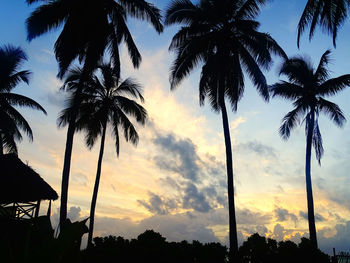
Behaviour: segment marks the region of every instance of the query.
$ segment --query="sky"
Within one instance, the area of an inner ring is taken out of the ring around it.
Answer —
[[[221,116],[210,110],[210,104],[199,107],[198,92],[199,69],[195,70],[175,91],[170,91],[169,71],[174,55],[168,51],[170,40],[178,28],[174,26],[166,29],[160,36],[145,22],[129,19],[128,25],[143,58],[139,70],[133,69],[124,45],[121,49],[122,78],[132,77],[142,84],[149,119],[144,127],[136,125],[140,138],[137,148],[122,140],[119,159],[115,152],[114,141],[110,129],[107,135],[95,220],[95,235],[113,235],[134,238],[147,229],[153,229],[166,237],[168,241],[195,240],[228,244],[228,219],[225,162],[225,150]],[[272,98],[269,103],[264,102],[248,79],[246,79],[245,95],[239,103],[237,112],[229,112],[234,168],[236,210],[239,242],[243,242],[250,234],[257,233],[279,240],[292,240],[299,243],[301,237],[308,236],[307,213],[304,166],[305,162],[305,137],[304,126],[296,127],[288,141],[284,141],[279,137],[278,130],[284,115],[293,108],[291,102]],[[34,139],[32,143],[25,138],[18,146],[20,158],[34,169],[60,194],[60,186],[66,135],[66,128],[57,128],[57,116],[65,105],[66,94],[59,91],[62,81],[56,78],[58,66],[52,49],[59,32],[54,31],[30,42],[26,40],[25,20],[35,6],[27,6],[24,0],[0,0],[0,45],[12,44],[23,48],[30,59],[21,67],[32,71],[30,86],[21,84],[13,91],[35,99],[47,110],[47,115],[27,109],[19,109],[33,128]],[[342,128],[337,127],[322,115],[319,120],[325,151],[320,167],[312,153],[312,175],[317,233],[320,248],[329,254],[334,246],[337,251],[350,251],[350,174],[350,151],[349,122]],[[306,34],[302,36],[300,50],[296,46],[296,27],[306,1],[296,0],[285,1],[275,0],[264,6],[258,20],[261,24],[260,31],[269,33],[276,40],[289,56],[300,55],[309,56],[316,67],[322,54],[328,49],[332,49],[331,76],[336,77],[350,72],[349,50],[350,38],[350,19],[345,23],[339,32],[336,50],[332,45],[332,38],[318,30],[310,43]],[[68,206],[71,220],[79,220],[88,217],[98,157],[99,140],[91,151],[84,145],[84,134],[77,134],[74,139]],[[339,105],[350,121],[350,88],[329,99]],[[274,64],[269,72],[265,72],[268,83],[272,84],[279,80],[277,72],[281,61],[274,57]],[[57,225],[59,204],[59,199],[53,203],[52,221]],[[153,0],[154,4],[164,11],[169,1]],[[40,213],[45,213],[45,203]]]

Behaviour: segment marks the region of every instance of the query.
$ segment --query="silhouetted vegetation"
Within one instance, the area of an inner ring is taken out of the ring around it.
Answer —
[[[272,62],[272,54],[286,58],[284,51],[270,35],[258,31],[259,23],[255,20],[266,0],[226,1],[222,0],[216,1],[202,0],[195,4],[189,0],[172,1],[166,12],[165,25],[181,24],[181,28],[173,37],[169,49],[175,52],[175,59],[172,65],[170,75],[171,90],[176,88],[181,82],[185,78],[201,63],[202,68],[199,84],[199,102],[202,107],[207,98],[214,112],[222,113],[222,118],[226,155],[229,221],[230,263],[237,257],[238,247],[235,208],[234,180],[231,141],[229,123],[226,106],[227,100],[233,112],[237,110],[238,102],[243,96],[245,85],[244,76],[249,77],[261,96],[268,102],[269,96],[268,87],[262,69],[268,70]]]
[[[107,126],[111,124],[118,155],[120,131],[126,139],[136,145],[140,137],[128,117],[134,117],[139,124],[145,124],[147,112],[136,100],[143,102],[140,85],[129,79],[121,81],[120,45],[125,43],[133,68],[139,68],[142,58],[126,23],[129,17],[145,21],[159,34],[163,31],[161,11],[154,5],[144,0],[26,0],[28,5],[37,5],[26,21],[28,42],[53,30],[61,30],[55,43],[54,51],[58,64],[58,79],[66,76],[64,88],[71,92],[69,104],[59,118],[59,126],[68,126],[62,175],[59,230],[55,233],[48,216],[24,219],[16,214],[15,202],[38,202],[35,207],[39,210],[41,199],[58,199],[57,193],[42,182],[38,175],[16,157],[18,152],[16,142],[21,141],[23,131],[32,141],[33,133],[25,118],[17,111],[16,107],[27,107],[46,113],[43,107],[32,99],[12,92],[17,85],[23,82],[28,84],[31,71],[18,69],[28,58],[21,48],[9,45],[0,47],[0,173],[3,184],[0,188],[0,261],[13,263],[26,262],[75,262],[135,262],[234,263],[315,262],[322,263],[330,262],[330,257],[317,249],[317,242],[311,176],[311,155],[313,146],[319,164],[323,153],[322,138],[317,119],[322,112],[340,128],[346,121],[340,107],[324,98],[333,95],[350,86],[350,74],[331,79],[328,67],[330,51],[323,53],[317,68],[313,68],[310,62],[302,57],[287,58],[286,54],[270,34],[259,32],[259,23],[256,19],[267,0],[197,0],[171,0],[166,12],[165,25],[180,25],[168,48],[176,53],[170,72],[170,89],[176,88],[197,66],[201,66],[199,86],[199,102],[202,107],[207,99],[214,112],[221,113],[225,144],[229,221],[229,249],[219,243],[203,243],[196,241],[169,242],[159,233],[147,230],[136,238],[129,240],[119,236],[95,237],[92,242],[96,203],[101,173]],[[288,139],[292,130],[304,119],[306,138],[306,163],[305,167],[310,240],[303,237],[298,245],[289,240],[281,242],[255,234],[249,237],[239,249],[238,245],[235,209],[234,178],[229,119],[227,105],[235,112],[244,93],[247,76],[265,101],[272,95],[293,101],[294,109],[284,117],[280,132],[283,139]],[[100,136],[101,142],[94,190],[91,203],[89,229],[85,225],[87,220],[71,223],[67,217],[68,187],[74,135],[76,131],[86,131],[86,145],[91,148]],[[350,0],[308,0],[298,25],[297,46],[303,32],[310,26],[309,39],[314,35],[315,29],[319,26],[332,35],[334,48],[339,29],[347,18],[350,5]],[[272,65],[272,54],[284,58],[279,74],[287,77],[288,81],[280,81],[269,88],[264,73]],[[88,232],[88,248],[80,250],[83,235]],[[12,176],[18,170],[24,178]],[[102,64],[104,57],[108,57],[109,64]],[[30,217],[29,210],[23,210],[23,214]],[[32,184],[41,186],[36,189],[29,188]],[[73,68],[76,63],[82,68]]]
[[[94,238],[94,245],[89,249],[83,251],[82,255],[83,262],[102,262],[100,263],[109,262],[166,262],[173,263],[177,262],[190,263],[194,262],[207,263],[214,263],[228,262],[228,251],[226,247],[219,243],[209,243],[203,244],[198,241],[193,241],[191,244],[186,241],[178,242],[168,242],[158,233],[151,230],[147,230],[136,238],[130,240],[115,236],[101,237]],[[243,244],[239,249],[239,257],[242,263],[277,263],[282,262],[287,263],[291,262],[296,263],[310,262],[327,263],[331,262],[329,256],[312,246],[310,240],[303,237],[298,245],[290,241],[284,241],[278,242],[272,239],[263,237],[257,234],[253,234]]]
[[[131,117],[135,119],[137,123],[144,125],[147,118],[147,110],[135,100],[140,100],[143,104],[142,88],[137,82],[129,78],[123,81],[120,78],[119,71],[112,67],[111,63],[102,63],[98,66],[101,79],[95,74],[88,78],[80,95],[81,100],[78,104],[77,94],[82,76],[84,70],[78,69],[72,70],[68,76],[63,87],[70,93],[67,108],[62,111],[58,119],[59,126],[66,126],[71,120],[71,115],[75,108],[79,109],[76,121],[76,130],[86,132],[85,141],[87,146],[91,149],[94,145],[97,139],[101,136],[101,141],[96,176],[91,204],[89,225],[88,246],[91,245],[93,234],[95,211],[100,180],[101,176],[102,164],[107,127],[108,124],[112,127],[117,156],[119,156],[120,140],[119,134],[123,134],[126,141],[136,145],[138,144],[139,136],[133,124],[129,118]]]
[[[16,141],[22,141],[22,136],[21,131],[25,132],[31,141],[33,140],[33,133],[27,121],[15,108],[15,106],[26,107],[41,111],[45,114],[47,113],[42,106],[33,100],[25,96],[18,94],[12,92],[15,87],[22,82],[29,84],[29,79],[31,72],[27,70],[18,71],[23,62],[27,60],[27,57],[24,51],[19,47],[15,47],[10,45],[0,47],[0,155],[4,154],[4,151],[17,154],[17,150]]]
[[[158,8],[144,0],[135,1],[95,0],[57,0],[48,2],[39,0],[27,0],[28,5],[37,2],[44,2],[40,6],[35,9],[27,19],[27,39],[30,41],[54,29],[59,29],[62,25],[62,30],[58,38],[55,43],[55,53],[59,66],[58,76],[62,78],[69,69],[73,61],[78,57],[79,63],[83,64],[83,71],[81,81],[92,74],[107,51],[114,67],[117,71],[118,78],[120,75],[120,63],[119,46],[122,42],[127,46],[132,63],[135,68],[138,68],[141,62],[141,55],[135,43],[126,23],[127,17],[133,17],[149,22],[159,34],[163,31],[160,12]],[[75,130],[75,123],[80,102],[80,94],[82,90],[82,85],[79,85],[76,94],[76,102],[71,114],[67,132],[67,136],[63,169],[62,174],[61,194],[60,217],[61,226],[67,217],[68,190],[73,141]]]
[[[326,99],[327,96],[335,95],[350,85],[350,74],[343,75],[336,78],[330,78],[330,73],[327,67],[330,59],[330,52],[328,49],[321,57],[320,61],[316,69],[313,67],[311,62],[307,58],[297,56],[284,61],[281,67],[279,74],[287,77],[289,81],[281,81],[271,86],[272,96],[281,98],[293,101],[294,109],[287,114],[283,119],[279,132],[282,138],[286,140],[288,139],[292,130],[300,123],[305,122],[306,146],[306,160],[305,167],[308,214],[309,232],[312,243],[317,247],[317,242],[312,188],[311,175],[311,154],[312,146],[315,150],[315,155],[320,165],[323,152],[324,152],[321,133],[319,128],[318,119],[320,114],[327,116],[337,127],[342,127],[346,121],[344,114],[338,105]]]
[[[85,224],[87,220],[71,223],[68,219],[65,223],[64,231],[60,231],[59,235],[55,237],[53,228],[52,228],[50,220],[48,216],[42,216],[36,218],[24,220],[16,220],[8,218],[0,217],[0,248],[1,262],[12,263],[30,262],[43,263],[49,262],[52,263],[73,263],[81,262],[81,251],[80,253],[81,237],[89,231]]]
[[[332,35],[333,41],[333,45],[336,46],[336,41],[338,33],[339,28],[343,25],[348,15],[349,9],[349,0],[339,0],[335,1],[325,0],[308,0],[305,7],[298,24],[298,32],[297,43],[299,48],[300,39],[301,35],[309,25],[310,26],[309,37],[310,41],[313,36],[315,32],[316,26],[320,26],[324,31]]]

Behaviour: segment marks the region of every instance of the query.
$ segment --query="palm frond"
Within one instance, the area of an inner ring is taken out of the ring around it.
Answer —
[[[33,134],[31,129],[28,123],[24,118],[16,109],[9,105],[9,106],[2,110],[6,112],[10,117],[19,129],[23,130],[29,138],[30,141],[33,141]]]
[[[164,31],[163,30],[163,26],[161,22],[162,18],[160,12],[160,10],[152,4],[147,2],[143,0],[119,0],[119,1],[123,7],[124,7],[128,14],[132,16],[140,19],[149,21],[155,29],[159,34]]]
[[[263,98],[264,100],[268,101],[269,99],[269,93],[267,84],[266,79],[264,75],[261,71],[259,67],[254,59],[249,53],[246,49],[242,48],[240,51],[240,56],[243,66],[244,64],[245,71],[246,71],[256,87],[259,93]]]
[[[13,93],[2,93],[1,96],[4,99],[10,104],[14,106],[27,107],[37,110],[38,110],[42,111],[45,115],[47,114],[45,110],[40,104],[35,101],[34,100],[22,95]]]
[[[199,17],[198,14],[201,10],[196,6],[189,0],[173,0],[168,7],[166,12],[165,19],[165,25],[180,24],[180,23],[189,25]]]
[[[3,149],[7,151],[9,153],[13,153],[17,155],[18,153],[17,145],[16,144],[13,134],[11,134],[7,132],[2,132],[0,129],[0,133],[2,145]]]
[[[124,134],[124,137],[127,142],[130,141],[132,144],[137,145],[139,138],[138,134],[134,126],[133,125],[124,113],[119,109],[114,109],[113,114],[113,121],[114,119],[112,126],[115,123],[120,125]]]
[[[285,115],[282,121],[282,124],[280,128],[279,129],[280,137],[281,135],[282,139],[287,140],[290,136],[290,132],[298,125],[300,121],[300,117],[303,112],[302,109],[297,107]]]
[[[321,159],[323,155],[324,151],[322,140],[322,138],[319,127],[318,121],[316,119],[314,126],[313,136],[312,139],[312,143],[314,147],[316,155],[316,159],[318,160],[319,165],[321,165]]]
[[[27,31],[27,39],[30,41],[39,36],[53,29],[57,28],[65,21],[67,14],[67,5],[64,3],[68,1],[49,1],[39,7],[30,15],[26,21]],[[38,1],[33,0],[31,1],[29,0],[28,3],[31,4]]]
[[[127,78],[121,83],[120,84],[116,90],[116,93],[119,94],[123,94],[131,96],[137,99],[140,99],[141,102],[144,103],[144,98],[142,94],[142,86],[133,79],[131,78]]]
[[[274,84],[269,87],[270,93],[271,93],[273,97],[280,97],[285,99],[294,100],[300,98],[303,94],[303,89],[301,86],[291,83],[285,81],[281,81],[278,83]]]
[[[122,96],[117,96],[116,95],[115,100],[118,104],[118,106],[122,111],[131,116],[135,117],[136,121],[144,125],[147,118],[147,112],[144,107],[141,106],[141,105],[134,101]]]
[[[344,115],[338,105],[322,98],[319,98],[318,103],[319,110],[329,117],[337,126],[341,127],[345,124],[346,120]]]
[[[346,74],[339,77],[330,79],[324,82],[319,86],[317,90],[317,94],[321,96],[328,96],[337,94],[340,91],[344,89],[349,86],[350,86],[350,74]]]
[[[187,41],[180,47],[176,49],[176,58],[173,63],[170,70],[170,77],[171,89],[173,89],[180,84],[180,83],[198,64],[200,62],[204,60],[204,55],[207,49],[205,38],[207,37],[199,37],[193,38]]]
[[[290,81],[296,84],[304,86],[306,84],[310,82],[310,79],[314,78],[313,77],[313,69],[311,63],[307,58],[303,57],[296,56],[283,62],[279,71],[279,75],[285,75],[289,80]]]
[[[315,75],[316,79],[320,82],[322,82],[329,78],[329,72],[327,68],[327,66],[330,61],[330,57],[331,51],[329,50],[327,50],[321,57],[319,64],[316,70]]]
[[[266,0],[245,0],[247,1],[242,1],[240,2],[244,2],[237,12],[237,13],[236,17],[239,19],[252,19],[256,17],[260,12],[261,11],[261,7],[268,1]]]
[[[312,18],[312,12],[315,7],[318,0],[308,0],[308,1],[303,12],[298,24],[297,41],[297,45],[299,49],[300,45],[300,39],[301,35],[305,30],[309,23]]]

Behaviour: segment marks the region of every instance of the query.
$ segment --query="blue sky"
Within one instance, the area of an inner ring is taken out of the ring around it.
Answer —
[[[145,127],[139,127],[140,142],[137,148],[122,142],[119,160],[114,151],[113,137],[108,135],[96,216],[96,235],[112,234],[133,237],[150,227],[158,231],[170,240],[194,239],[227,242],[227,216],[224,160],[225,162],[221,117],[210,110],[209,104],[200,109],[198,101],[198,69],[173,92],[169,90],[168,74],[173,56],[168,50],[169,43],[177,27],[166,28],[160,36],[146,23],[130,19],[129,26],[144,59],[139,70],[133,70],[124,48],[122,48],[122,77],[132,76],[143,84],[150,120]],[[247,81],[244,97],[239,104],[237,112],[230,114],[236,189],[238,226],[240,241],[255,232],[280,240],[291,238],[295,241],[307,234],[305,181],[304,176],[305,144],[304,127],[297,128],[287,142],[281,140],[277,132],[282,118],[292,107],[291,103],[275,99],[266,104],[258,95],[254,87]],[[53,46],[58,32],[53,32],[28,43],[26,39],[25,20],[33,9],[21,1],[1,0],[0,5],[0,45],[9,44],[21,46],[26,52],[30,60],[23,65],[23,69],[30,69],[33,73],[30,86],[20,85],[15,91],[33,98],[47,109],[48,117],[33,111],[20,109],[33,128],[34,142],[30,143],[25,139],[19,146],[19,158],[30,163],[59,193],[66,129],[56,129],[56,120],[58,113],[64,106],[65,95],[58,90],[62,82],[56,78],[57,66],[53,52]],[[318,235],[321,248],[329,253],[332,247],[349,251],[350,221],[349,199],[350,191],[349,159],[350,155],[349,123],[342,130],[336,127],[328,120],[321,116],[320,126],[324,142],[325,154],[320,168],[313,157],[312,172]],[[340,30],[336,50],[332,45],[332,38],[318,31],[310,43],[306,34],[302,37],[300,51],[296,45],[296,26],[305,1],[294,0],[288,1],[274,0],[264,7],[258,19],[261,24],[260,30],[271,34],[289,55],[308,54],[315,66],[326,49],[331,48],[333,62],[329,65],[333,77],[348,73],[350,69],[349,52],[349,19]],[[84,146],[83,135],[78,134],[75,139],[69,197],[70,216],[73,220],[88,216],[98,152],[96,145],[91,152]],[[350,120],[350,88],[330,99],[343,109],[346,117]],[[278,80],[277,71],[280,62],[277,58],[272,69],[265,74],[270,85]],[[168,1],[151,1],[162,9],[166,8]],[[58,208],[58,200],[54,205]],[[52,219],[57,217],[56,211]]]

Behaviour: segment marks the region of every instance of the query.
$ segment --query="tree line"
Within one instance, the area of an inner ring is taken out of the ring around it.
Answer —
[[[120,45],[125,44],[134,67],[139,68],[142,58],[127,25],[127,18],[132,17],[148,22],[159,34],[163,32],[163,26],[180,25],[179,31],[173,36],[169,49],[176,54],[170,69],[170,89],[175,89],[196,67],[202,67],[199,82],[199,100],[201,107],[207,98],[214,112],[221,113],[223,126],[226,154],[229,218],[230,263],[238,259],[238,248],[235,212],[233,166],[230,132],[228,122],[227,104],[234,113],[244,93],[244,75],[248,76],[263,99],[267,102],[271,96],[291,100],[295,108],[283,118],[280,133],[283,139],[288,139],[291,132],[301,120],[305,120],[306,143],[306,155],[305,168],[310,242],[317,248],[311,178],[311,153],[314,146],[316,158],[320,162],[323,152],[322,139],[317,117],[322,113],[340,127],[346,122],[340,107],[324,98],[336,94],[350,85],[350,74],[330,79],[328,65],[330,50],[324,52],[316,68],[304,57],[289,57],[268,33],[260,32],[256,18],[267,0],[201,0],[195,4],[189,0],[171,1],[162,20],[161,12],[155,5],[143,0],[55,0],[51,1],[27,0],[28,4],[39,4],[26,20],[28,42],[53,30],[61,30],[55,44],[54,49],[59,68],[58,77],[64,80],[63,88],[70,94],[69,104],[59,115],[59,125],[68,127],[61,186],[60,225],[61,230],[66,226],[68,190],[74,134],[80,130],[84,131],[87,146],[91,148],[100,136],[101,142],[95,184],[91,205],[88,244],[92,246],[94,216],[101,173],[106,127],[111,124],[118,156],[120,132],[127,141],[137,144],[138,134],[129,117],[142,124],[147,120],[147,112],[138,101],[143,102],[141,85],[135,80],[121,78]],[[19,82],[28,82],[29,71],[19,71],[22,62],[27,59],[23,51],[19,48],[9,45],[0,48],[0,138],[1,152],[17,152],[16,142],[22,138],[21,131],[32,137],[30,126],[13,106],[26,106],[45,112],[39,104],[29,98],[11,92]],[[338,31],[348,15],[349,0],[308,0],[298,25],[297,46],[303,32],[310,26],[309,36],[310,41],[318,25],[332,35],[335,48]],[[269,86],[263,72],[270,68],[273,56],[279,56],[284,60],[279,73],[288,79]],[[76,58],[79,65],[73,65]],[[108,61],[103,61],[104,57],[108,57]]]

